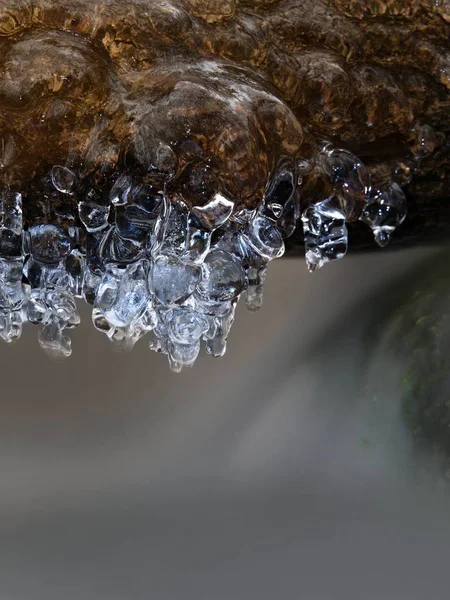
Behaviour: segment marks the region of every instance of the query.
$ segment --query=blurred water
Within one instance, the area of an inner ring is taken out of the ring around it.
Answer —
[[[421,249],[350,256],[310,276],[301,260],[277,260],[269,269],[264,308],[256,315],[239,308],[226,357],[217,361],[203,354],[194,369],[173,376],[164,357],[149,352],[144,341],[128,356],[113,353],[105,338],[93,330],[87,309],[73,338],[74,356],[66,362],[52,363],[38,348],[35,329],[28,329],[19,345],[0,348],[2,387],[0,410],[0,598],[11,599],[212,599],[426,599],[447,597],[447,555],[450,548],[450,527],[447,517],[446,409],[440,413],[434,442],[433,429],[421,426],[446,399],[446,375],[433,366],[446,367],[441,342],[437,359],[435,341],[414,338],[416,312],[438,311],[431,323],[445,329],[448,249]],[[413,419],[406,409],[412,393],[415,405],[431,402]]]

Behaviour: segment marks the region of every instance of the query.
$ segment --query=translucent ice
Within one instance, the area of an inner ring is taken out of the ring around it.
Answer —
[[[263,301],[263,294],[267,271],[267,267],[250,267],[248,270],[248,286],[246,296],[246,305],[249,310],[254,311],[258,311],[262,307]]]
[[[136,343],[139,339],[144,333],[136,327],[132,326],[126,327],[119,327],[115,328],[109,335],[111,341],[115,350],[119,352],[126,353],[131,351]]]
[[[292,165],[286,165],[278,170],[270,187],[267,191],[264,199],[267,210],[271,212],[273,216],[276,220],[282,219],[286,225],[288,213],[294,211],[294,197],[296,189]],[[292,226],[289,227],[289,233],[293,232]]]
[[[62,289],[50,289],[46,291],[45,299],[47,306],[53,317],[55,317],[66,326],[68,325],[72,327],[79,324],[79,318],[75,298],[69,291]]]
[[[59,214],[60,224],[32,224],[23,232],[21,194],[0,194],[0,337],[10,342],[21,334],[23,315],[30,323],[40,324],[39,343],[49,354],[67,357],[71,352],[71,343],[65,332],[80,323],[75,297],[82,297],[93,306],[93,324],[120,350],[128,352],[143,335],[151,334],[150,348],[167,356],[172,370],[177,371],[194,363],[203,343],[209,355],[220,356],[224,354],[237,303],[244,291],[247,307],[257,311],[261,306],[268,263],[284,254],[284,239],[294,232],[300,213],[300,199],[307,208],[302,215],[308,268],[313,271],[329,260],[344,256],[347,246],[346,220],[354,220],[356,204],[362,199],[366,202],[366,170],[359,160],[348,152],[327,147],[315,157],[304,161],[305,169],[291,162],[279,164],[258,207],[235,209],[235,202],[218,191],[203,206],[188,205],[166,184],[148,184],[144,170],[120,175],[103,170],[78,182],[75,173],[63,166],[55,166],[51,173],[53,185],[60,193],[72,195],[66,202],[73,214]],[[403,216],[398,190],[393,186],[372,196],[363,219],[373,227],[376,236],[386,236]],[[50,189],[49,194],[51,212],[60,194]],[[300,198],[299,181],[304,181],[305,195]],[[200,195],[203,203],[207,198],[206,191]],[[316,185],[321,176],[323,187]],[[78,206],[78,219],[74,210]]]
[[[181,255],[182,259],[197,264],[202,264],[210,249],[211,245],[211,233],[193,226],[191,222],[189,222],[186,234],[185,248]]]
[[[223,225],[230,217],[233,211],[234,206],[234,202],[228,199],[218,192],[211,201],[202,207],[193,207],[190,212],[189,219],[192,225],[200,229],[204,229],[208,231],[213,231]]]
[[[10,229],[5,228],[1,227],[0,230],[0,257],[5,258],[13,258],[21,256],[22,252],[22,236],[15,233]]]
[[[347,253],[348,238],[347,229],[345,221],[345,215],[338,209],[328,199],[318,204],[311,205],[303,212],[302,216],[305,244],[305,255],[307,266],[309,271],[314,271],[322,267],[326,262],[342,258]]]
[[[208,320],[205,315],[189,308],[174,309],[169,328],[169,336],[173,343],[180,344],[192,344],[198,341],[209,328]]]
[[[95,307],[102,311],[107,321],[115,327],[122,328],[127,327],[140,317],[150,300],[147,285],[147,266],[145,262],[142,261],[129,265],[124,269],[112,264],[107,266],[105,274],[97,292]]]
[[[0,336],[5,342],[9,343],[13,342],[17,340],[21,337],[22,331],[22,314],[20,310],[19,310],[1,314],[0,312]]]
[[[92,317],[93,323],[96,329],[104,333],[111,338],[116,328],[112,324],[108,322],[104,315],[104,313],[101,309],[94,307],[92,313]]]
[[[22,201],[22,195],[19,193],[11,191],[5,191],[0,196],[0,227],[8,230],[17,235],[21,235],[23,226]]]
[[[166,233],[168,226],[168,222],[170,218],[171,208],[170,203],[166,195],[164,194],[158,210],[158,214],[153,225],[149,236],[148,245],[148,251],[154,255],[156,255],[161,249]]]
[[[71,355],[71,339],[67,336],[63,335],[63,328],[57,318],[53,317],[48,323],[41,328],[38,334],[38,340],[41,347],[54,358],[67,357]]]
[[[152,220],[158,217],[161,213],[164,200],[162,192],[149,185],[141,185],[133,188],[129,204],[130,214],[137,209],[139,210],[136,214],[136,220],[140,221],[145,220]]]
[[[235,306],[233,305],[227,313],[221,317],[215,317],[215,331],[214,336],[206,341],[206,352],[215,357],[220,357],[224,355],[226,351],[227,339],[233,323],[235,314]]]
[[[155,296],[163,305],[170,306],[179,305],[192,295],[200,278],[200,268],[194,265],[185,263],[179,258],[175,256],[170,256],[160,255],[155,261],[150,271],[149,280],[150,289]]]
[[[111,264],[106,267],[106,270],[97,291],[95,301],[95,308],[101,311],[110,324],[112,322],[105,316],[108,312],[112,311],[115,304],[118,299],[120,287],[120,281],[123,274],[123,269],[114,264]]]
[[[319,154],[318,160],[321,168],[328,176],[333,184],[335,193],[341,202],[342,209],[348,219],[356,212],[360,212],[365,202],[366,197],[369,191],[369,177],[366,168],[360,159],[346,150],[326,148],[323,152]]]
[[[34,324],[40,324],[45,322],[48,320],[47,315],[49,315],[45,298],[37,289],[31,293],[31,295],[27,304],[27,315],[28,321]]]
[[[133,240],[143,241],[149,232],[153,232],[157,226],[158,220],[161,214],[163,206],[163,197],[150,186],[140,186],[132,189],[128,196],[126,205],[116,205],[116,225],[119,232],[122,237]]]
[[[42,263],[54,264],[58,263],[62,259],[67,257],[71,250],[71,240],[61,228],[53,225],[37,225],[30,228],[28,232],[31,255],[38,261]]]
[[[170,366],[173,372],[180,372],[185,367],[193,366],[200,352],[200,341],[198,340],[189,344],[181,344],[170,341],[167,348]]]
[[[20,193],[9,191],[5,191],[0,196],[0,257],[7,258],[14,258],[22,255],[22,229],[23,225],[22,204],[22,197]]]
[[[111,202],[114,206],[119,206],[126,205],[132,188],[132,182],[127,175],[121,175],[116,181],[111,189],[109,198]]]
[[[144,246],[140,241],[131,239],[130,237],[123,237],[115,225],[114,226],[109,229],[105,230],[106,232],[98,245],[97,252],[97,257],[100,268],[108,263],[113,262],[120,264],[125,264],[133,262],[139,259],[144,254],[145,250]]]
[[[84,272],[83,283],[82,291],[83,297],[87,303],[93,305],[96,297],[98,288],[101,282],[101,277],[94,273],[87,267]]]
[[[181,255],[185,249],[188,224],[188,209],[181,201],[171,206],[165,219],[165,227],[162,245],[160,251],[163,254],[174,254]]]
[[[105,229],[108,225],[108,221],[110,210],[110,206],[104,206],[88,201],[80,201],[78,204],[78,211],[80,219],[87,231],[91,233]]]
[[[16,340],[21,336],[22,330],[22,310],[25,300],[25,295],[22,283],[22,277],[23,259],[19,258],[10,260],[0,259],[0,337],[5,341],[9,343]]]
[[[69,287],[71,292],[77,297],[82,297],[84,276],[86,269],[86,260],[84,254],[77,249],[74,249],[66,259],[65,267],[69,276]]]
[[[21,308],[24,301],[24,296],[22,284],[23,259],[8,260],[0,259],[0,286],[2,299],[0,309],[13,311]]]
[[[202,277],[198,287],[199,294],[206,299],[212,302],[224,302],[232,300],[238,297],[243,290],[246,284],[246,275],[241,263],[238,259],[231,254],[220,250],[213,250],[207,256],[202,266]]]
[[[255,218],[251,221],[243,234],[244,238],[251,247],[262,257],[268,261],[281,257],[285,250],[283,238],[274,220],[259,214],[257,214]]]
[[[55,165],[52,169],[51,176],[52,182],[54,187],[60,192],[66,194],[72,194],[76,181],[76,177],[75,173],[68,168],[60,165]]]
[[[402,190],[396,182],[391,182],[381,188],[375,190],[369,199],[368,203],[361,217],[362,221],[371,227],[375,239],[379,246],[383,247],[387,245],[393,232],[405,219],[407,212],[407,205],[405,196]]]
[[[65,267],[64,261],[52,265],[39,262],[32,257],[29,257],[23,269],[23,273],[28,280],[33,290],[38,288],[43,289],[59,287],[64,289],[69,287],[70,283],[70,277]]]

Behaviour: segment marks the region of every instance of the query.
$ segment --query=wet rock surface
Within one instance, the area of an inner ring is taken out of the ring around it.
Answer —
[[[351,151],[365,162],[374,183],[381,185],[392,179],[406,188],[412,215],[416,210],[427,219],[429,205],[449,196],[450,20],[447,2],[430,0],[381,0],[365,3],[343,0],[261,0],[189,0],[114,2],[75,0],[65,2],[6,0],[0,10],[0,183],[23,192],[25,222],[48,218],[77,219],[76,196],[92,194],[103,200],[117,173],[126,170],[158,188],[165,184],[167,193],[191,206],[204,206],[218,189],[233,198],[237,208],[260,206],[265,193],[286,163],[297,179],[296,161],[313,156],[327,141]],[[78,182],[71,195],[48,187],[49,172],[57,164],[73,170]]]

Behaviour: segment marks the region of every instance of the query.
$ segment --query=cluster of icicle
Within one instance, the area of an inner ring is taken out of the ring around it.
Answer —
[[[314,270],[331,260],[341,258],[347,251],[347,222],[355,216],[355,196],[362,191],[365,199],[358,217],[370,226],[378,243],[385,246],[393,231],[405,218],[406,204],[402,189],[394,182],[373,191],[362,182],[363,165],[349,152],[327,148],[313,161],[303,161],[300,170],[304,174],[319,161],[332,182],[333,195],[316,199],[302,210],[292,199],[297,191],[302,205],[302,174],[288,198],[279,193],[265,200],[259,209],[236,212],[233,200],[218,192],[206,205],[189,209],[181,202],[171,202],[162,190],[157,192],[142,184],[136,185],[125,175],[118,177],[110,189],[108,202],[100,204],[89,198],[77,198],[78,218],[73,226],[64,228],[52,223],[42,223],[24,227],[21,194],[8,189],[0,195],[0,335],[7,343],[19,339],[25,321],[39,325],[39,345],[53,356],[70,356],[72,343],[66,332],[80,323],[76,299],[83,298],[93,306],[93,324],[123,350],[129,350],[144,335],[151,334],[150,349],[167,354],[172,370],[177,372],[195,362],[203,341],[207,354],[223,356],[239,297],[245,293],[247,306],[252,310],[260,309],[267,264],[284,253],[283,218],[297,220],[301,215],[308,269]],[[66,167],[55,166],[50,175],[53,186],[62,194],[73,194],[76,175]]]

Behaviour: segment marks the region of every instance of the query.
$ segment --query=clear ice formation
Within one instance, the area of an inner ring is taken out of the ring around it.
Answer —
[[[375,240],[380,247],[385,247],[389,242],[391,236],[394,231],[406,218],[407,206],[405,195],[399,185],[394,182],[390,182],[374,190],[370,196],[361,216],[361,220],[368,225],[372,229]]]
[[[139,339],[150,333],[150,349],[167,355],[172,370],[178,372],[196,361],[203,341],[207,353],[217,357],[224,355],[238,300],[244,293],[247,307],[253,311],[261,308],[268,263],[284,254],[284,238],[293,233],[299,215],[303,226],[306,262],[309,270],[314,271],[328,262],[345,256],[348,244],[347,223],[359,219],[370,227],[379,246],[386,245],[393,231],[406,217],[406,199],[398,183],[390,182],[372,189],[364,165],[351,153],[326,146],[315,158],[299,162],[297,185],[284,174],[280,175],[276,193],[269,189],[258,210],[235,210],[234,201],[217,192],[206,205],[189,208],[179,199],[169,199],[164,192],[133,182],[125,175],[120,175],[110,189],[108,202],[99,203],[94,193],[77,199],[79,226],[62,227],[45,222],[24,227],[21,194],[6,189],[0,196],[0,337],[8,343],[20,338],[24,322],[39,325],[38,342],[53,357],[66,357],[72,353],[68,331],[80,324],[76,299],[83,298],[93,306],[93,324],[121,350],[130,350]],[[49,175],[58,193],[77,196],[77,175],[65,166],[55,165]]]
[[[332,200],[326,200],[310,206],[303,212],[302,217],[305,245],[305,257],[307,265],[309,271],[312,272],[322,267],[326,262],[342,258],[346,254],[348,245],[348,235],[345,218],[343,211],[333,205]]]

